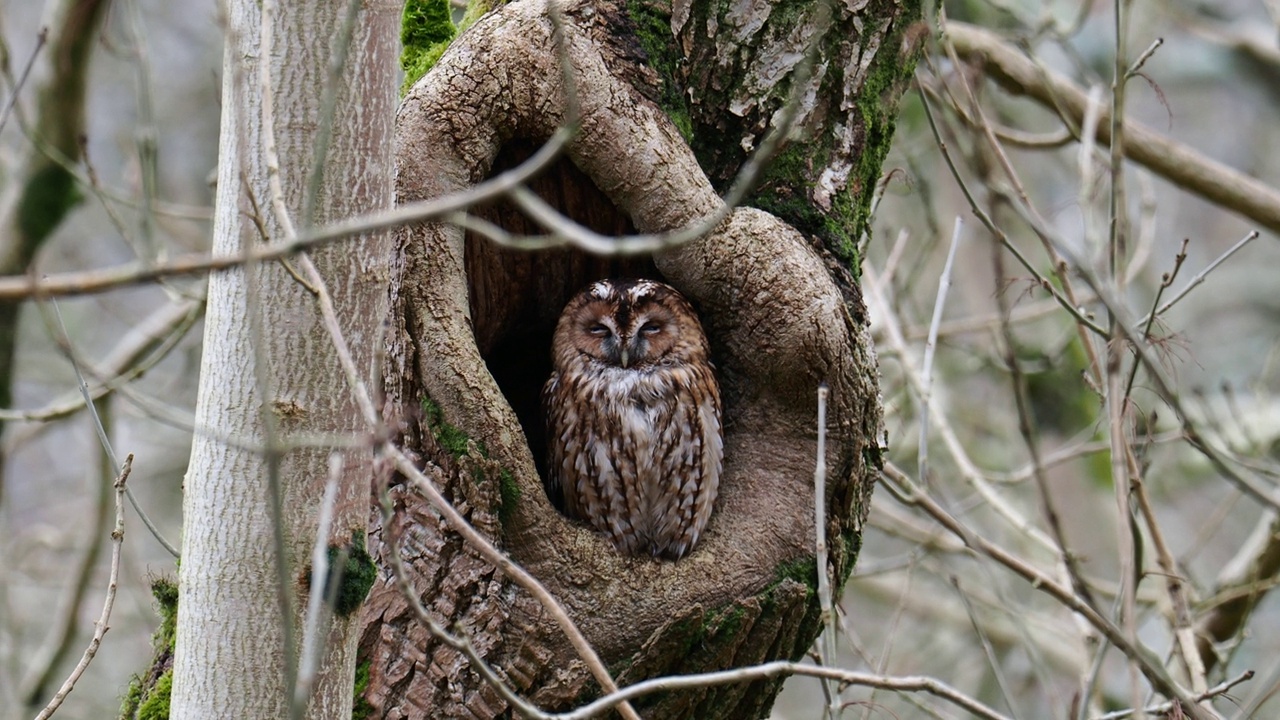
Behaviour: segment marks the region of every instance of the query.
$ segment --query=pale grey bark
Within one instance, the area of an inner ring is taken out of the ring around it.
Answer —
[[[287,718],[286,653],[296,654],[304,620],[297,600],[289,610],[294,646],[287,648],[275,556],[269,445],[283,450],[278,469],[288,593],[297,593],[306,571],[330,451],[325,447],[290,448],[300,437],[326,438],[348,446],[330,544],[346,545],[354,533],[363,533],[367,516],[371,450],[347,442],[365,432],[329,338],[321,326],[315,297],[277,262],[216,273],[210,283],[195,439],[184,491],[184,521],[172,717]],[[283,0],[273,16],[270,85],[266,91],[259,81],[261,4],[255,0],[229,0],[214,251],[226,255],[263,241],[253,216],[260,216],[272,241],[287,236],[271,209],[262,100],[272,99],[284,204],[297,228],[391,207],[393,167],[390,136],[396,98],[394,79],[399,2],[363,2],[346,63],[339,76],[334,129],[313,218],[302,217],[308,175],[313,167],[327,71],[349,3],[345,0]],[[388,242],[382,233],[312,252],[312,257],[331,294],[359,367],[368,368],[386,305]],[[349,717],[355,658],[353,618],[336,618],[327,630],[328,647],[308,717]]]

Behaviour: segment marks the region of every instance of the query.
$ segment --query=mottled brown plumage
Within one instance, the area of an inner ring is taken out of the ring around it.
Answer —
[[[548,432],[547,490],[553,498],[562,497],[565,513],[604,533],[624,553],[678,559],[693,549],[711,514],[718,487],[723,455],[720,397],[709,356],[709,345],[690,303],[672,287],[652,280],[603,280],[586,287],[568,303],[559,320],[552,343],[553,372],[542,392]]]

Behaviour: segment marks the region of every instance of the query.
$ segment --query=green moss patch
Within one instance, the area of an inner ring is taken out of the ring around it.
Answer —
[[[172,670],[170,669],[160,676],[147,698],[138,708],[136,716],[137,720],[167,720],[170,715],[170,700],[172,688]]]
[[[490,458],[490,453],[483,442],[473,441],[464,431],[445,420],[442,408],[428,397],[424,397],[421,402],[425,426],[442,449],[458,462],[458,467],[469,474],[477,486],[496,479],[495,509],[500,522],[508,520],[520,500],[522,492],[513,473]]]
[[[330,545],[327,549],[328,572],[325,580],[324,595],[326,599],[332,598],[334,613],[345,618],[355,612],[366,598],[376,578],[377,567],[367,551],[364,532],[353,531],[351,543],[346,546]],[[303,583],[304,587],[309,593],[314,571],[309,565]]]
[[[499,520],[505,523],[510,517],[521,498],[522,492],[513,474],[504,468],[499,471],[499,480],[500,502],[498,509]]]
[[[433,438],[455,459],[469,456],[469,437],[460,429],[445,421],[442,409],[429,398],[424,398],[421,403],[425,422]]]
[[[61,223],[69,211],[83,199],[76,185],[73,175],[61,165],[49,164],[37,171],[30,179],[24,188],[18,208],[18,227],[22,234],[24,243],[34,251]]]
[[[154,655],[150,668],[145,675],[137,675],[133,677],[122,701],[120,716],[121,720],[163,720],[169,717],[170,696],[172,685],[172,666],[177,617],[178,589],[176,581],[165,576],[152,579],[151,588],[162,621],[152,637]]]
[[[352,712],[352,720],[366,720],[374,716],[375,709],[364,696],[368,688],[370,680],[370,661],[366,660],[357,664],[355,675],[354,690],[354,700]]]
[[[448,0],[408,0],[403,11],[401,29],[402,50],[400,64],[406,75],[400,91],[403,96],[437,62],[457,33],[457,29],[453,23]]]

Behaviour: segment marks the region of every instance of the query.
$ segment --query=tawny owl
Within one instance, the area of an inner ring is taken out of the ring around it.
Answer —
[[[569,301],[558,322],[552,344],[553,373],[542,391],[548,438],[547,488],[551,497],[563,496],[565,513],[604,533],[624,553],[678,559],[692,550],[708,521],[717,493],[723,457],[720,395],[709,357],[709,346],[697,316],[687,300],[673,288],[657,281],[624,279],[596,281]]]

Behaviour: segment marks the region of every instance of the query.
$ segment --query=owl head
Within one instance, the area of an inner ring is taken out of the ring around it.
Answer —
[[[560,317],[553,340],[553,359],[557,367],[565,367],[582,360],[638,371],[679,362],[706,361],[709,354],[707,342],[696,314],[687,300],[670,285],[647,279],[608,279],[592,283],[570,300]]]

